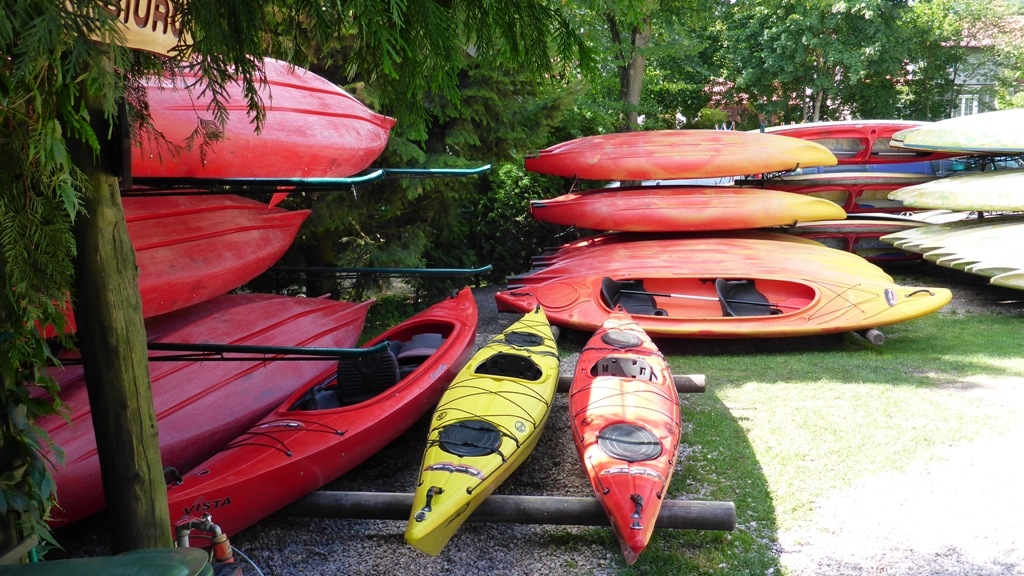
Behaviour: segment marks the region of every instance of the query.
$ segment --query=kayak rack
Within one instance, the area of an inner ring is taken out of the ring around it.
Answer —
[[[592,497],[492,495],[485,499],[466,521],[473,523],[498,523],[603,526],[608,526],[608,518],[597,499]],[[414,494],[399,493],[316,491],[283,509],[285,514],[302,517],[389,520],[407,520],[413,505]],[[679,500],[664,500],[656,524],[657,529],[679,529],[731,531],[736,527],[736,511],[734,502]]]
[[[492,265],[488,264],[480,267],[472,268],[383,268],[361,267],[311,267],[289,266],[275,266],[268,269],[267,273],[300,275],[304,274],[320,276],[333,276],[340,279],[352,279],[362,276],[397,278],[412,277],[458,277],[486,273],[492,270]]]
[[[535,496],[491,495],[468,517],[467,522],[597,526],[608,526],[608,518],[597,499],[591,497]],[[306,517],[387,520],[407,520],[414,501],[414,494],[373,492],[316,491],[286,507],[283,512],[291,516]],[[731,531],[736,527],[736,511],[734,502],[714,501],[664,500],[656,524],[658,529],[679,529]],[[673,382],[679,393],[703,393],[706,389],[706,379],[703,374],[690,375],[673,375]],[[573,375],[562,374],[558,380],[558,392],[568,392]]]

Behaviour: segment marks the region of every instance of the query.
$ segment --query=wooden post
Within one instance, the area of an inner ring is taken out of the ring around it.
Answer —
[[[82,197],[85,213],[77,218],[74,231],[77,247],[74,303],[78,340],[81,350],[107,505],[113,553],[143,548],[171,546],[173,542],[148,368],[146,339],[135,255],[128,233],[116,179],[106,171],[87,143],[70,143],[76,165],[84,171],[92,184],[92,194]],[[85,98],[95,134],[106,135],[100,95],[86,93]],[[110,56],[95,65],[108,67],[114,73]]]
[[[706,379],[705,375],[699,374],[694,375],[674,375],[673,379],[677,392],[682,393],[704,393],[706,390]],[[564,393],[568,391],[572,381],[572,375],[560,375],[557,390]]]
[[[856,331],[857,334],[872,344],[878,346],[884,344],[886,337],[882,332],[874,328]]]
[[[598,501],[591,497],[563,497],[490,495],[469,518],[466,522],[609,526],[609,521]],[[392,520],[408,520],[415,495],[396,493],[317,491],[284,508],[286,514],[308,517]],[[689,529],[731,531],[736,527],[736,507],[732,502],[665,500],[655,526],[660,529]]]

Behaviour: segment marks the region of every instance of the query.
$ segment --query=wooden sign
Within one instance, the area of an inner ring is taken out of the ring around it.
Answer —
[[[121,25],[127,47],[168,55],[181,36],[181,29],[177,11],[186,0],[120,0],[108,9]]]

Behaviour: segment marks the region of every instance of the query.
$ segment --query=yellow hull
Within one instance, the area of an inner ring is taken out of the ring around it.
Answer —
[[[549,415],[559,376],[558,352],[549,322],[542,309],[535,308],[476,353],[456,377],[441,399],[434,413],[405,537],[410,545],[428,554],[438,555],[469,515],[527,458],[536,445]]]

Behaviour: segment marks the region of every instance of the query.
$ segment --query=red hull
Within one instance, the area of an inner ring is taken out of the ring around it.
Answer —
[[[798,222],[845,218],[845,213],[840,206],[827,200],[780,191],[728,186],[714,187],[688,186],[658,186],[637,188],[613,188],[571,193],[550,199],[532,201],[529,208],[533,217],[540,221],[595,230],[613,230],[635,232],[738,230],[794,224]]]
[[[661,353],[642,329],[619,307],[589,341],[579,357],[569,392],[569,412],[574,439],[581,462],[597,497],[609,518],[627,562],[632,565],[647,546],[671,480],[679,445],[681,428],[678,396],[670,370]]]
[[[188,471],[268,413],[297,388],[321,377],[335,365],[328,361],[274,361],[270,354],[262,361],[151,361],[149,367],[163,466]],[[147,337],[152,342],[203,343],[274,346],[352,347],[359,337],[370,302],[354,304],[321,299],[249,294],[224,296],[147,321]],[[51,371],[61,388],[61,400],[65,403],[71,423],[56,415],[38,421],[65,453],[65,462],[52,471],[57,488],[58,507],[54,508],[52,525],[60,526],[101,511],[105,505],[88,395],[81,365]]]
[[[123,203],[129,236],[135,249],[143,316],[147,318],[163,314],[205,301],[235,289],[267,270],[286,252],[310,211],[306,210],[289,211],[270,207],[258,201],[234,195],[125,197]],[[76,331],[73,312],[68,308],[68,332]]]
[[[572,178],[599,180],[661,180],[685,178],[709,178],[794,170],[799,167],[836,165],[836,159],[828,150],[817,144],[799,139],[765,134],[711,130],[662,130],[655,131],[617,133],[584,137],[549,147],[525,159],[525,168],[530,171]]]
[[[833,172],[820,174],[804,174],[774,178],[766,180],[737,180],[736,185],[746,187],[765,187],[777,190],[809,195],[830,200],[841,206],[848,213],[885,212],[902,212],[906,210],[902,202],[888,200],[888,193],[902,188],[934,180],[936,176],[919,174],[870,172]]]
[[[928,124],[923,122],[894,120],[853,120],[851,121],[823,122],[777,126],[766,128],[766,133],[804,139],[818,143],[829,149],[836,157],[840,165],[855,164],[885,164],[928,161],[952,158],[954,154],[910,150],[891,146],[892,135],[905,129],[921,127]]]
[[[782,231],[786,233],[817,241],[829,247],[853,253],[871,262],[877,263],[920,259],[921,255],[896,248],[880,239],[886,235],[896,233],[921,226],[923,222],[862,218],[833,221],[826,221],[802,223]]]
[[[132,150],[132,174],[138,177],[273,178],[347,177],[366,169],[385,148],[394,119],[374,112],[331,82],[312,73],[269,58],[264,63],[267,83],[260,91],[266,109],[266,121],[261,133],[256,134],[247,112],[247,104],[238,84],[227,86],[229,119],[224,129],[222,140],[213,144],[205,159],[200,154],[199,141],[176,156],[160,139],[148,138]],[[146,85],[153,125],[171,143],[183,146],[198,127],[198,117],[211,118],[209,95],[201,95],[202,85],[189,89],[183,87],[198,80],[195,76],[185,76],[172,88],[167,80],[150,79]]]
[[[168,493],[171,519],[176,522],[205,513],[212,514],[214,522],[229,534],[234,534],[345,473],[385,446],[435,406],[444,389],[469,358],[475,339],[477,320],[476,304],[471,291],[466,287],[456,296],[431,307],[366,344],[370,346],[383,341],[408,343],[415,334],[436,333],[445,336],[444,344],[411,373],[382,393],[352,405],[314,409],[323,393],[333,402],[334,369],[298,389],[258,424],[239,436],[224,449],[184,476]],[[400,360],[407,345],[398,351]]]

